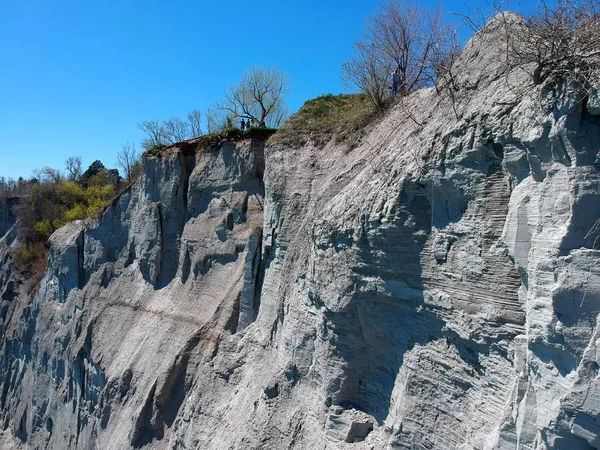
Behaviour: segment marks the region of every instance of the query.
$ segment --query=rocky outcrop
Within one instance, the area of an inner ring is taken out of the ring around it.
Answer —
[[[458,63],[455,93],[425,89],[397,102],[352,150],[337,144],[296,146],[252,138],[199,152],[175,148],[145,160],[143,177],[92,221],[72,223],[53,234],[48,270],[34,297],[21,296],[5,327],[0,360],[0,410],[4,431],[0,441],[36,448],[267,449],[386,449],[390,448],[599,449],[598,324],[600,305],[600,275],[595,224],[600,215],[600,175],[593,163],[600,148],[600,117],[592,105],[580,102],[574,86],[532,86],[524,72],[506,73],[502,64],[502,46],[498,36],[490,31],[471,40]]]
[[[146,159],[141,179],[106,208],[96,219],[85,223],[78,220],[53,234],[48,269],[32,302],[12,321],[5,333],[1,364],[3,427],[15,423],[14,436],[36,448],[86,448],[94,442],[102,448],[134,448],[164,437],[172,427],[200,362],[208,365],[225,337],[250,324],[255,318],[256,284],[263,218],[264,187],[262,182],[264,139],[250,140],[188,156],[175,150],[161,157]]]

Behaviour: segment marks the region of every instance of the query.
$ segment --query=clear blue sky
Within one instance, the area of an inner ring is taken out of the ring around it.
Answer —
[[[344,92],[340,79],[340,65],[352,55],[352,44],[359,36],[365,19],[374,12],[378,2],[366,0],[307,0],[295,2],[271,1],[133,0],[0,0],[0,176],[29,178],[34,168],[49,166],[62,170],[68,156],[82,156],[84,168],[98,158],[109,168],[115,167],[116,154],[126,142],[139,143],[143,135],[135,125],[144,120],[184,116],[192,109],[204,110],[222,95],[228,86],[238,82],[243,72],[254,64],[277,67],[290,72],[293,88],[286,98],[293,112],[307,100],[322,94]],[[464,3],[444,4],[447,11],[464,10]]]

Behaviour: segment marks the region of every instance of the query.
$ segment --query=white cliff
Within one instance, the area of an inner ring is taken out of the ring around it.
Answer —
[[[48,269],[37,290],[29,297],[14,281],[8,289],[6,236],[0,274],[4,325],[0,355],[0,445],[47,449],[380,449],[403,448],[464,449],[600,449],[599,327],[600,271],[594,226],[600,215],[600,175],[593,162],[600,148],[600,115],[598,90],[582,103],[573,87],[531,86],[526,73],[504,73],[500,37],[489,32],[471,40],[459,62],[456,98],[428,89],[411,94],[371,127],[354,149],[332,142],[325,146],[284,144],[285,140],[252,138],[197,152],[193,142],[156,157],[146,157],[142,178],[93,220],[68,225],[53,234]]]

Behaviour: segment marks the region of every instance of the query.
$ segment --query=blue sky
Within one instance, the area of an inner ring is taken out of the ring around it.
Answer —
[[[366,0],[278,2],[163,0],[0,0],[0,176],[29,178],[33,170],[45,166],[63,169],[65,160],[71,156],[82,156],[84,168],[98,158],[109,168],[115,167],[116,154],[126,142],[139,143],[143,136],[135,124],[144,120],[184,116],[192,109],[204,110],[222,95],[229,85],[237,83],[243,72],[254,64],[277,67],[290,73],[293,88],[287,97],[289,107],[295,112],[306,100],[322,94],[344,92],[340,77],[342,63],[352,55],[352,44],[359,36],[365,19],[375,11],[378,2]],[[462,3],[444,4],[447,11],[465,10]]]

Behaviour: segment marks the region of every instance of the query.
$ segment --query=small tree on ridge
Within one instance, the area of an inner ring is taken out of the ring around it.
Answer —
[[[264,122],[267,126],[275,128],[281,125],[288,115],[283,95],[290,90],[290,83],[289,76],[286,72],[273,68],[266,69],[261,66],[253,66],[250,70],[244,73],[240,82],[237,86],[231,86],[223,99],[217,103],[217,108],[225,113],[224,115],[231,120],[241,118],[252,119],[258,126]]]

